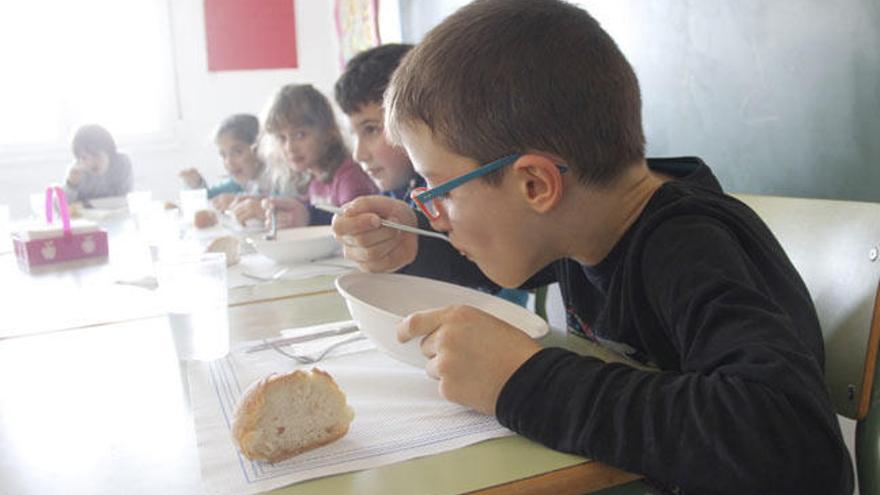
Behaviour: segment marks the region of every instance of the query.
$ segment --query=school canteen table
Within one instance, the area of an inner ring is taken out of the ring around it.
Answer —
[[[0,340],[0,493],[19,494],[141,494],[202,494],[195,431],[166,317],[154,316],[52,331]],[[286,494],[368,494],[469,493],[500,494],[553,493],[557,495],[603,491],[610,486],[613,493],[639,493],[637,476],[575,456],[555,452],[517,435],[488,441],[449,452],[381,467],[303,482],[278,490]],[[280,329],[349,319],[343,299],[333,290],[328,277],[295,281],[285,289],[264,288],[267,295],[229,306],[230,332],[233,343],[276,335]],[[554,330],[548,338],[548,344],[578,347],[579,339]],[[125,305],[126,298],[114,298],[115,303]],[[36,307],[43,302],[26,301]]]
[[[0,329],[0,493],[115,493],[121,491],[140,493],[200,493],[195,435],[167,322],[154,292],[118,281],[136,281],[153,273],[149,254],[131,218],[118,218],[102,223],[110,238],[110,257],[105,260],[85,260],[23,272],[8,248],[0,251],[0,300],[4,300]],[[294,493],[457,493],[483,489],[483,493],[584,493],[617,485],[616,493],[632,493],[625,486],[636,477],[598,463],[551,451],[517,436],[485,442],[448,453],[374,469],[297,484],[281,491]],[[282,329],[349,318],[342,299],[334,292],[332,276],[319,276],[301,280],[282,280],[231,289],[229,297],[230,328],[233,342],[273,336]],[[555,333],[546,342],[577,347],[580,339]]]
[[[109,257],[102,259],[88,259],[38,267],[29,271],[20,269],[9,240],[3,239],[0,248],[0,298],[2,309],[0,316],[0,339],[10,337],[74,329],[159,316],[164,314],[160,299],[156,293],[136,284],[154,279],[154,269],[150,251],[131,218],[121,217],[102,222],[101,226],[109,233]],[[325,276],[303,281],[280,280],[276,283],[234,287],[229,294],[229,305],[233,306],[331,290],[333,286],[333,277]]]

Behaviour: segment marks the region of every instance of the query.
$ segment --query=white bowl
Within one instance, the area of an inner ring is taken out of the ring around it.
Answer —
[[[266,240],[259,236],[252,238],[255,249],[261,254],[279,263],[291,263],[304,262],[327,257],[335,253],[339,247],[332,233],[331,226],[310,226],[278,230],[276,240]]]
[[[380,350],[401,361],[419,367],[424,367],[428,359],[421,353],[418,338],[401,345],[396,338],[396,324],[413,312],[456,304],[467,304],[481,309],[518,328],[534,339],[548,334],[549,328],[545,321],[527,309],[495,296],[472,289],[448,283],[420,277],[395,274],[375,274],[352,272],[338,277],[335,282],[337,289],[344,298],[350,313],[362,332],[372,340]]]

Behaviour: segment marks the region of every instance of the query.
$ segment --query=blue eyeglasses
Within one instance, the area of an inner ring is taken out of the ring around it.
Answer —
[[[421,211],[431,220],[436,220],[439,216],[439,211],[435,200],[442,198],[453,189],[467,182],[485,175],[512,163],[522,156],[521,154],[511,154],[488,163],[460,176],[454,178],[436,187],[429,189],[422,187],[414,188],[411,193],[411,198]],[[556,164],[562,174],[568,170],[567,166]]]

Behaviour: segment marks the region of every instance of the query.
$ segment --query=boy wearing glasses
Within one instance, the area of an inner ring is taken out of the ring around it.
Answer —
[[[336,102],[347,116],[354,135],[354,157],[380,190],[382,195],[412,203],[411,195],[413,189],[425,187],[425,180],[415,172],[406,150],[387,141],[384,130],[383,94],[393,73],[403,58],[414,46],[407,44],[387,44],[360,52],[348,62],[344,72],[336,82],[334,90]],[[525,306],[528,301],[529,291],[499,287],[487,282],[482,288],[512,302]]]
[[[438,380],[442,396],[496,417],[506,427],[555,449],[580,454],[639,474],[676,493],[786,493],[845,494],[853,492],[852,468],[822,376],[823,346],[817,318],[806,287],[763,222],[744,204],[724,194],[709,168],[698,158],[645,160],[638,82],[634,72],[613,41],[585,11],[557,0],[481,0],[466,6],[442,22],[403,60],[386,93],[386,129],[403,145],[429,188],[414,195],[421,214],[390,198],[357,198],[332,222],[347,255],[367,271],[399,271],[474,285],[484,276],[505,287],[528,287],[559,281],[571,330],[659,371],[608,363],[558,348],[543,348],[514,328],[472,307],[448,307],[412,314],[398,327],[399,340],[419,339],[429,362],[425,371]],[[448,233],[453,246],[380,227],[379,216]],[[464,256],[474,261],[483,273],[468,268]]]

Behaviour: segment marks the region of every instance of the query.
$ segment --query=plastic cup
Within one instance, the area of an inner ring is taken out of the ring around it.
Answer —
[[[167,258],[160,258],[156,265],[158,289],[164,303],[178,356],[182,360],[210,361],[226,356],[229,350],[228,298],[226,262],[224,253],[180,253]]]
[[[192,221],[194,214],[198,211],[208,207],[207,193],[206,189],[195,189],[191,190],[184,190],[180,192],[180,206],[183,217],[189,221]]]
[[[133,216],[138,217],[147,211],[152,200],[152,191],[134,191],[127,194],[126,197],[129,213]]]

